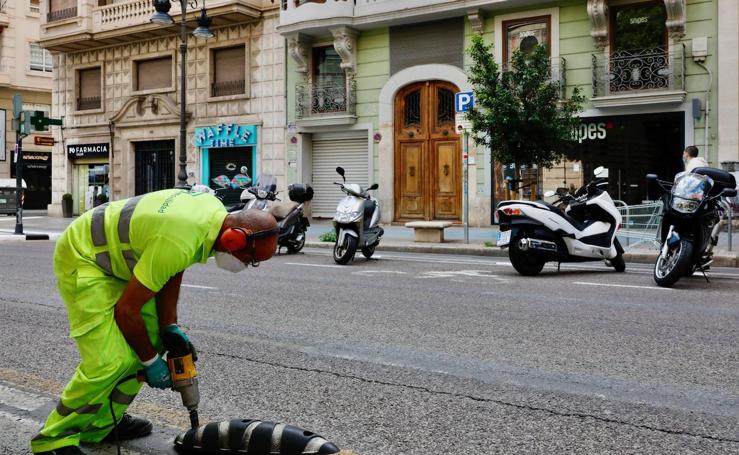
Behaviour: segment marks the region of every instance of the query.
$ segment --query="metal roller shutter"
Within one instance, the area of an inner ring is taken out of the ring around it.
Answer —
[[[338,202],[344,195],[333,182],[342,180],[335,170],[338,165],[345,169],[348,183],[356,183],[365,188],[369,185],[369,158],[368,138],[365,132],[364,136],[340,137],[333,135],[314,135],[312,146],[312,184],[315,192],[312,202],[312,216],[333,218]]]

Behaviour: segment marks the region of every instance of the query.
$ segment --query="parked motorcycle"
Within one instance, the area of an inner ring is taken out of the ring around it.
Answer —
[[[288,186],[288,193],[290,201],[282,201],[277,197],[276,180],[272,175],[264,175],[259,178],[256,186],[248,188],[242,193],[241,199],[246,209],[255,209],[264,210],[272,214],[277,221],[279,230],[278,239],[278,250],[284,246],[289,253],[293,254],[302,250],[306,240],[306,232],[310,224],[304,213],[304,203],[313,199],[313,190],[311,186],[306,184],[294,184]]]
[[[534,276],[540,273],[546,262],[553,261],[560,263],[604,260],[618,272],[626,271],[623,250],[615,234],[623,219],[610,196],[602,187],[607,186],[607,170],[599,166],[595,171],[595,179],[579,189],[572,195],[563,191],[555,203],[512,200],[499,203],[496,213],[500,222],[500,230],[496,244],[502,248],[509,248],[509,257],[513,266],[521,275]],[[544,196],[551,197],[558,193],[548,191]]]
[[[337,167],[336,172],[343,178],[343,183],[335,182],[346,195],[338,204],[333,222],[336,233],[336,240],[333,250],[333,257],[336,263],[344,265],[352,260],[358,247],[367,259],[372,257],[384,231],[379,225],[380,219],[380,209],[378,201],[370,195],[369,191],[376,190],[379,186],[375,183],[365,190],[359,184],[346,184],[345,170],[341,167]]]
[[[670,287],[684,276],[692,276],[697,270],[705,274],[713,260],[713,248],[717,245],[723,213],[728,210],[728,202],[724,198],[737,196],[736,180],[733,175],[723,170],[700,166],[689,173],[684,172],[677,174],[673,182],[659,180],[657,175],[651,173],[646,176],[647,182],[655,182],[664,192],[664,203],[663,216],[660,230],[661,250],[654,267],[654,279],[657,284],[664,287]]]

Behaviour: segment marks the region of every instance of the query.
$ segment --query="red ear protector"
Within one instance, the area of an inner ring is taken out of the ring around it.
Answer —
[[[264,237],[268,237],[279,233],[279,228],[274,228],[254,233],[248,230],[241,228],[227,228],[221,236],[221,244],[227,251],[232,252],[244,249],[248,243]]]

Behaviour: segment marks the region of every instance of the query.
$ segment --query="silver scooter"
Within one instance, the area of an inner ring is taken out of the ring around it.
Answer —
[[[379,225],[380,219],[380,209],[378,201],[369,195],[369,191],[375,190],[379,187],[376,183],[364,190],[359,184],[346,184],[345,172],[342,167],[337,167],[336,172],[342,176],[343,183],[335,182],[346,195],[338,204],[333,222],[336,233],[336,242],[333,249],[333,258],[337,264],[346,264],[353,259],[358,247],[366,258],[371,258],[384,231]]]

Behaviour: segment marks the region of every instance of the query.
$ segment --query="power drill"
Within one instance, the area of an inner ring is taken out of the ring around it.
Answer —
[[[190,423],[193,430],[199,426],[198,407],[200,399],[198,384],[197,371],[195,367],[195,362],[197,359],[197,354],[192,344],[183,342],[182,338],[166,333],[162,335],[163,344],[167,352],[167,361],[174,390],[180,393],[183,404],[189,412]]]

